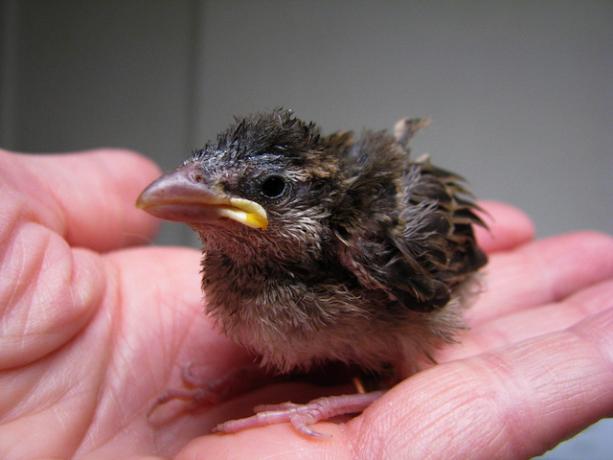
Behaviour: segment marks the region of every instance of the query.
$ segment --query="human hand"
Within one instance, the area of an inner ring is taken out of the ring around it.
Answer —
[[[217,422],[247,414],[252,405],[289,399],[300,402],[322,394],[323,389],[296,383],[274,384],[196,413],[182,413],[162,424],[151,423],[145,416],[153,401],[165,388],[177,386],[180,366],[193,361],[213,381],[250,361],[246,354],[213,329],[203,312],[199,283],[199,252],[191,249],[128,246],[149,241],[156,224],[132,205],[136,196],[159,173],[150,162],[129,153],[100,151],[88,154],[37,157],[0,153],[0,389],[0,458],[60,457],[123,458],[133,455],[175,455],[179,458],[261,458],[378,457],[515,458],[538,454],[613,410],[613,241],[608,237],[592,233],[580,233],[531,242],[532,228],[524,214],[496,202],[483,204],[490,213],[491,234],[479,232],[480,243],[492,255],[484,280],[485,292],[467,314],[472,327],[459,345],[442,350],[437,359],[442,363],[401,382],[361,415],[344,424],[325,423],[317,430],[333,435],[324,441],[303,438],[285,424],[250,430],[231,435],[206,435]]]

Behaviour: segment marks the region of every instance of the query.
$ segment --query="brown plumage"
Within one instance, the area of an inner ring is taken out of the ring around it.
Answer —
[[[282,374],[297,369],[307,370],[315,364],[338,361],[356,366],[367,371],[380,372],[391,366],[400,374],[415,371],[422,360],[443,343],[453,341],[458,330],[462,328],[463,295],[473,274],[486,263],[486,257],[476,245],[472,225],[483,224],[475,213],[476,206],[461,177],[431,164],[428,158],[412,160],[406,143],[428,120],[407,118],[396,125],[395,133],[364,131],[359,137],[347,132],[321,135],[318,126],[296,119],[290,111],[279,110],[239,118],[212,143],[194,153],[178,170],[155,181],[139,198],[139,205],[153,215],[189,223],[203,240],[203,287],[208,313],[228,336],[257,354],[263,364]],[[307,426],[311,420],[295,426],[312,435]]]

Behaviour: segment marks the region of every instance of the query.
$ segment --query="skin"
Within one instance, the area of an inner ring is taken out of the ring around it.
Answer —
[[[613,411],[613,239],[594,232],[571,233],[533,242],[533,225],[521,211],[500,203],[484,202],[491,234],[478,230],[479,244],[492,256],[483,280],[487,289],[467,314],[472,329],[462,337],[462,343],[439,351],[439,364],[400,383],[361,415],[345,423],[318,423],[313,428],[333,436],[323,441],[303,438],[286,424],[248,430],[232,435],[206,435],[216,423],[248,414],[253,405],[287,400],[304,401],[331,391],[299,383],[271,385],[193,414],[175,413],[158,424],[144,417],[153,400],[168,387],[180,386],[180,366],[193,361],[202,377],[214,380],[251,361],[242,350],[214,330],[204,314],[199,289],[199,250],[139,246],[151,241],[157,222],[132,206],[137,194],[160,173],[153,164],[131,152],[103,150],[72,155],[30,156],[0,152],[0,437],[0,458],[144,458],[158,455],[183,459],[216,458],[467,458],[522,458],[537,455]]]

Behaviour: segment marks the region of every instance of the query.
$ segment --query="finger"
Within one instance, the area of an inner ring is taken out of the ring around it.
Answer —
[[[0,279],[0,370],[5,370],[29,364],[57,350],[78,333],[89,321],[98,309],[106,292],[108,294],[107,278],[98,255],[84,249],[71,249],[63,239],[37,224],[30,223],[18,226],[9,240],[2,243],[2,275]]]
[[[523,244],[533,239],[534,235],[534,226],[530,218],[522,211],[514,207],[504,203],[492,201],[484,201],[479,203],[484,212],[480,212],[479,215],[487,225],[488,229],[477,226],[474,228],[479,246],[487,252],[507,251]]]
[[[472,327],[491,319],[523,309],[558,301],[579,290],[609,278],[613,277],[613,238],[606,235],[593,232],[579,232],[532,242],[512,252],[493,255],[485,271],[483,282],[483,292],[466,315]]]
[[[8,198],[2,205],[7,219],[12,225],[25,219],[40,223],[61,235],[72,245],[85,247],[99,251],[106,251],[128,245],[149,241],[156,228],[156,221],[134,206],[137,195],[159,172],[158,168],[147,159],[132,152],[120,150],[104,149],[86,153],[54,155],[24,155],[0,152],[0,185]]]
[[[434,445],[436,458],[525,458],[542,453],[562,440],[613,411],[613,388],[610,384],[613,374],[613,309],[584,321],[568,331],[554,333],[518,344],[500,351],[461,361],[440,365],[416,375],[394,388],[357,418],[344,425],[331,423],[315,424],[316,429],[333,436],[324,442],[315,442],[295,433],[287,423],[249,430],[230,435],[203,436],[193,441],[176,457],[180,459],[200,458],[204,455],[241,458],[256,453],[258,458],[363,458],[431,458]]]
[[[358,450],[374,453],[375,444],[389,454],[401,452],[414,458],[425,458],[434,444],[445,450],[439,454],[441,458],[527,458],[542,453],[586,426],[611,413],[613,409],[613,309],[590,317],[571,329],[529,340],[497,352],[436,367],[404,382],[373,407],[357,425]],[[446,443],[438,442],[444,432]]]
[[[613,307],[613,280],[607,280],[580,291],[566,298],[562,301],[548,304],[534,309],[524,310],[489,321],[473,329],[461,339],[461,343],[447,348],[438,353],[436,357],[438,362],[444,362],[476,355],[497,348],[510,345],[520,341],[568,328],[584,319],[588,316],[596,314]]]

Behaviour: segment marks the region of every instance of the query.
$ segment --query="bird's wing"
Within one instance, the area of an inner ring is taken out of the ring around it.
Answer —
[[[418,162],[412,163],[403,178],[402,192],[395,195],[396,217],[389,221],[390,210],[370,214],[375,222],[369,225],[353,225],[338,237],[342,240],[340,252],[340,260],[366,288],[382,290],[393,300],[413,310],[428,311],[443,307],[449,302],[455,288],[486,262],[486,258],[476,245],[472,224],[484,224],[474,211],[476,207],[459,176],[431,165],[428,159],[424,158]]]

